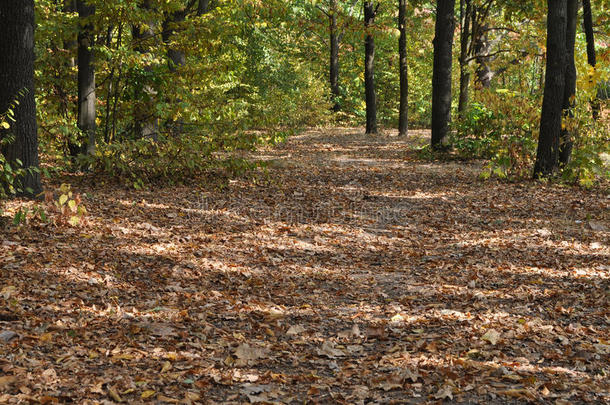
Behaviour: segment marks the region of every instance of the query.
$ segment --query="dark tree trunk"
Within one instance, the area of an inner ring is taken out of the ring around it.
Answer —
[[[20,195],[35,197],[42,191],[39,174],[36,170],[39,166],[36,109],[34,94],[34,33],[35,25],[33,0],[5,0],[0,2],[0,39],[0,106],[0,113],[5,113],[12,106],[14,101],[18,100],[19,104],[14,106],[13,111],[16,122],[11,122],[11,128],[7,130],[0,129],[0,137],[13,136],[15,140],[4,147],[2,151],[8,162],[15,164],[20,161],[24,168],[30,168],[35,171],[17,179],[17,185],[21,190]]]
[[[593,67],[596,67],[596,53],[592,17],[592,12],[590,0],[583,0],[583,22],[587,46],[587,54],[588,64]],[[593,119],[597,120],[599,116],[600,106],[599,101],[596,96],[595,96],[591,103]]]
[[[377,122],[376,89],[375,90],[374,69],[375,45],[373,33],[372,33],[374,21],[378,10],[379,4],[375,7],[373,2],[364,1],[364,23],[366,31],[365,44],[365,89],[366,111],[366,134],[374,134],[378,133]]]
[[[454,31],[455,24],[454,17],[455,0],[437,0],[434,46],[434,54],[432,88],[432,97],[431,144],[432,148],[437,150],[443,148],[449,131],[449,126],[451,119],[451,101],[452,91],[451,87],[452,81],[451,75],[452,67],[452,51]]]
[[[162,33],[162,38],[167,48],[168,68],[171,73],[176,73],[178,69],[186,64],[186,56],[185,52],[179,49],[172,47],[171,41],[172,37],[175,33],[175,25],[184,22],[186,18],[187,10],[181,10],[170,14],[163,22]],[[175,120],[169,119],[166,125],[176,136],[183,132],[184,121],[181,119]],[[178,98],[174,100],[176,103],[180,103],[181,99]]]
[[[562,108],[563,110],[563,118],[568,119],[574,116],[575,97],[577,74],[575,64],[575,47],[577,23],[578,11],[579,5],[577,0],[568,0],[567,9],[566,40],[566,62],[565,83]],[[560,165],[563,166],[569,163],[573,146],[573,139],[575,135],[568,125],[563,125],[560,142],[559,159]]]
[[[203,15],[208,13],[209,11],[209,0],[199,0],[198,4],[197,15]]]
[[[337,22],[337,0],[331,0],[328,13],[330,33],[330,54],[329,73],[330,87],[333,100],[333,111],[337,112],[340,111],[339,96],[340,98],[339,77],[339,36]]]
[[[95,7],[87,5],[84,0],[79,0],[77,6],[80,22],[78,38],[78,127],[86,137],[80,152],[85,152],[91,155],[95,153],[96,133],[96,103],[95,80],[94,55],[93,51],[94,39],[93,24],[86,20],[95,14]]]
[[[534,178],[553,176],[558,168],[558,160],[562,118],[562,105],[565,86],[566,58],[567,0],[547,0],[548,11],[547,24],[547,57],[546,76],[540,124],[540,132],[536,160],[534,168]]]
[[[399,11],[398,24],[400,33],[399,42],[399,54],[400,90],[399,123],[399,136],[406,136],[408,132],[408,74],[407,51],[406,15],[406,10],[407,0],[398,0]]]
[[[185,54],[182,50],[171,47],[171,39],[175,32],[174,26],[185,21],[186,15],[186,10],[175,12],[167,17],[163,23],[162,38],[167,47],[168,67],[171,72],[175,72],[180,67],[186,63],[186,58]]]
[[[471,12],[471,0],[461,0],[460,8],[461,12],[460,53],[460,88],[458,110],[458,112],[461,116],[469,104],[469,95],[470,73],[468,63],[470,34]]]

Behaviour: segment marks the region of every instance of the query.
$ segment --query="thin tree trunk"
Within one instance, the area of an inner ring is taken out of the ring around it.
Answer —
[[[592,12],[590,0],[583,0],[583,21],[586,38],[587,48],[587,54],[588,64],[592,67],[596,67],[596,55],[592,16]],[[596,120],[599,118],[600,104],[596,94],[593,100],[591,100],[591,104],[593,119]]]
[[[330,33],[330,52],[329,75],[330,87],[333,100],[333,111],[337,112],[340,111],[340,106],[339,99],[340,95],[339,80],[339,36],[337,24],[337,0],[331,0],[328,13]]]
[[[95,11],[95,7],[86,4],[84,0],[79,0],[77,6],[80,22],[78,40],[78,127],[86,136],[86,140],[80,152],[85,152],[90,155],[95,154],[96,138],[96,103],[95,80],[94,55],[93,51],[94,41],[93,24],[85,20],[94,15]]]
[[[437,0],[434,46],[434,54],[432,88],[432,97],[431,144],[432,148],[437,150],[443,148],[449,132],[449,126],[451,119],[451,99],[452,91],[451,86],[452,80],[451,76],[452,66],[452,51],[454,31],[455,24],[454,17],[455,0]]]
[[[398,24],[400,33],[399,44],[400,95],[399,118],[399,136],[406,136],[408,133],[408,74],[407,51],[406,15],[406,10],[407,0],[399,0],[399,13]]]
[[[547,54],[546,77],[540,123],[540,132],[536,160],[534,168],[534,178],[552,176],[558,169],[559,142],[561,133],[562,113],[562,106],[565,84],[566,60],[567,0],[547,0],[548,15],[547,20]]]
[[[567,9],[566,40],[566,62],[565,83],[562,108],[564,120],[569,119],[574,117],[575,98],[577,74],[575,64],[575,47],[577,23],[578,11],[579,5],[577,0],[568,0]],[[573,146],[573,141],[575,134],[569,125],[563,125],[560,142],[559,159],[560,165],[563,166],[569,163]]]
[[[364,1],[364,23],[366,31],[365,44],[365,89],[366,111],[366,134],[375,134],[378,132],[377,123],[377,118],[376,93],[374,75],[374,68],[375,46],[374,37],[371,31],[378,10],[379,4],[375,7],[373,2]]]
[[[159,132],[159,123],[155,111],[155,101],[156,91],[151,84],[146,83],[139,87],[135,87],[134,124],[135,133],[138,138],[150,138],[157,141]],[[139,53],[143,54],[148,52],[144,43],[148,39],[155,35],[151,27],[154,26],[154,22],[149,22],[148,28],[144,30],[141,26],[134,26],[132,35],[136,43],[135,50]],[[151,9],[151,0],[144,0],[141,9]],[[152,71],[152,66],[148,65],[143,67],[145,71]]]
[[[462,116],[468,105],[469,101],[469,93],[470,73],[467,59],[468,59],[469,50],[470,32],[471,10],[471,0],[461,0],[460,8],[461,12],[460,55],[460,88],[458,109],[458,113]]]
[[[476,72],[476,82],[483,88],[489,88],[491,84],[491,79],[493,78],[494,74],[489,66],[488,60],[488,56],[490,52],[490,43],[487,34],[488,25],[484,24],[479,26],[478,35],[474,40],[475,42],[475,52],[477,65]]]
[[[21,190],[20,195],[31,197],[39,195],[42,190],[38,171],[39,163],[34,79],[34,33],[35,25],[33,0],[5,0],[0,2],[0,39],[0,107],[0,113],[5,113],[13,105],[14,121],[9,129],[0,129],[0,139],[11,135],[15,140],[3,147],[2,151],[7,161],[14,165],[30,169],[26,175],[16,179],[17,185]],[[12,103],[16,100],[20,101],[17,106]]]

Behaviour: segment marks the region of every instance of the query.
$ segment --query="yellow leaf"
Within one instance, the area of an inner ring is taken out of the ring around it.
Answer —
[[[162,373],[169,371],[172,367],[171,363],[168,361],[166,361],[163,365],[161,370],[161,374]]]
[[[10,128],[10,124],[8,122],[4,121],[1,124],[0,122],[0,127],[2,127],[4,129],[8,129]]]
[[[141,399],[146,399],[151,397],[155,395],[156,393],[156,391],[152,390],[147,390],[141,393]]]
[[[59,198],[59,205],[62,206],[68,201],[68,196],[66,194],[62,194]]]
[[[108,395],[115,401],[121,403],[123,400],[117,392],[113,387],[109,387],[108,390]]]

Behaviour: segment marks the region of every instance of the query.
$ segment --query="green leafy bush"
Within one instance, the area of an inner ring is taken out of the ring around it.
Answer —
[[[502,178],[511,177],[524,177],[529,175],[535,156],[539,116],[539,103],[532,97],[503,89],[482,91],[477,94],[477,100],[473,102],[463,116],[455,124],[455,130],[450,139],[451,144],[461,157],[489,159],[489,163],[481,176],[485,178],[495,175]]]

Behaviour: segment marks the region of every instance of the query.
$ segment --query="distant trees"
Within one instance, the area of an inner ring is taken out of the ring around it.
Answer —
[[[28,169],[25,175],[17,179],[18,187],[21,195],[33,197],[39,194],[42,190],[39,172],[35,169],[39,167],[37,126],[36,117],[36,107],[34,95],[34,32],[35,28],[34,9],[34,0],[5,0],[0,3],[0,70],[0,113],[5,113],[12,107],[14,121],[10,122],[10,128],[0,128],[0,137],[3,141],[2,153],[10,164]],[[8,138],[12,138],[12,142],[6,142]]]

